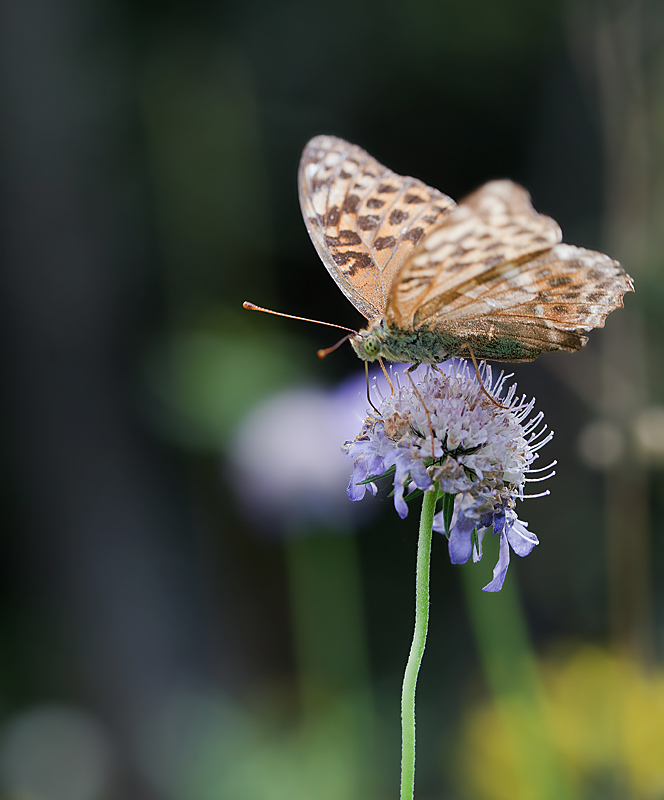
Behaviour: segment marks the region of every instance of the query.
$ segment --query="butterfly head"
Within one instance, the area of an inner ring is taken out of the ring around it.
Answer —
[[[350,338],[350,343],[358,357],[365,361],[374,361],[384,354],[384,343],[385,331],[383,320],[379,319],[372,321],[367,329],[362,330]]]

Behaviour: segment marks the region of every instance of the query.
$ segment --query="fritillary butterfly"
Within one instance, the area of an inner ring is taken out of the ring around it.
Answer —
[[[368,327],[349,338],[356,354],[367,362],[381,357],[396,362],[438,363],[471,347],[478,358],[512,362],[529,361],[546,351],[578,351],[587,341],[584,331],[603,326],[609,312],[623,305],[622,296],[633,289],[633,282],[619,264],[604,254],[562,243],[562,234],[556,221],[533,210],[528,192],[508,179],[488,182],[457,205],[450,198],[416,179],[395,174],[359,147],[332,136],[317,136],[305,146],[299,169],[299,196],[304,219],[319,256],[342,291],[369,322]]]

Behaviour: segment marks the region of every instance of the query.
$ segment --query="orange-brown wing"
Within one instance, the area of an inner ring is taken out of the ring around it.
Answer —
[[[387,321],[392,326],[404,329],[416,328],[422,318],[430,316],[432,309],[442,308],[448,301],[485,282],[502,265],[508,265],[549,249],[562,240],[560,228],[551,218],[538,214],[532,207],[529,195],[523,188],[508,180],[487,183],[460,203],[422,243],[404,264],[393,284],[387,305]],[[471,298],[458,300],[462,304]]]
[[[470,279],[426,302],[415,314],[415,328],[423,325],[450,335],[461,345],[470,343],[478,357],[510,361],[532,360],[541,352],[557,350],[577,350],[588,341],[583,333],[593,328],[603,327],[607,316],[612,310],[623,306],[623,294],[634,289],[632,280],[618,263],[604,254],[565,244],[557,244],[550,250],[517,263],[510,262],[499,265],[481,274],[480,279]]]
[[[436,228],[454,206],[454,202],[447,196],[416,179],[397,175],[382,165],[359,147],[333,136],[317,136],[307,144],[302,155],[299,170],[299,194],[302,211],[309,234],[323,263],[346,296],[365,317],[371,319],[384,313],[389,293],[396,275],[417,244]]]

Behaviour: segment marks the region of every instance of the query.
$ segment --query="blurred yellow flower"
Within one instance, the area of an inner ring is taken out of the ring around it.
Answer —
[[[633,800],[661,800],[664,796],[664,670],[646,668],[625,657],[615,656],[597,647],[584,647],[545,659],[540,666],[546,693],[546,719],[549,728],[548,739],[582,799],[629,798]],[[523,744],[519,739],[533,722],[523,704],[515,696],[484,704],[469,712],[463,722],[459,744],[459,784],[466,797],[475,800],[533,800],[524,785]]]

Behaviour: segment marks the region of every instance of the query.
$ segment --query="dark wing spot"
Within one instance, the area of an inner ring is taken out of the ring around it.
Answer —
[[[587,300],[591,303],[596,303],[601,300],[604,299],[604,293],[600,292],[593,292],[587,296]]]
[[[362,230],[370,230],[374,229],[378,227],[380,223],[380,218],[375,215],[368,215],[366,216],[358,217],[357,221],[358,227]]]
[[[551,272],[550,268],[545,268],[538,270],[536,273],[536,278],[541,279],[542,279],[546,278],[550,276]]]
[[[377,190],[378,194],[388,193],[386,194],[395,193],[398,191],[398,187],[390,184],[380,184]]]
[[[361,237],[354,231],[344,230],[339,232],[339,237],[325,236],[325,243],[331,247],[336,247],[361,244]]]
[[[324,218],[323,224],[327,227],[336,227],[338,224],[340,216],[340,212],[337,206],[331,206],[328,210]]]
[[[388,236],[384,237],[378,237],[375,241],[373,246],[376,251],[385,249],[392,248],[396,245],[396,239],[392,236]]]
[[[346,180],[352,177],[352,174],[347,172],[343,170],[341,170],[339,174],[339,178]]]
[[[424,235],[424,231],[421,227],[417,227],[410,230],[403,236],[404,240],[408,240],[412,242],[417,245]]]
[[[394,209],[390,214],[389,219],[389,223],[392,225],[396,225],[401,223],[408,219],[409,215],[407,212],[398,209]]]
[[[581,292],[575,291],[577,292],[570,292],[566,293],[560,296],[566,300],[573,300],[577,299],[581,296]]]
[[[352,277],[358,270],[373,267],[373,261],[367,253],[348,251],[343,253],[338,252],[333,254],[333,260],[340,266],[344,267],[344,274]]]
[[[372,198],[374,197],[368,199],[366,204],[368,208],[375,209],[380,209],[385,205],[385,201],[381,200],[378,198]]]
[[[546,237],[539,235],[534,237],[533,237],[532,241],[536,242],[537,243],[547,243],[548,241]]]
[[[332,179],[331,176],[326,178],[314,178],[312,181],[312,188],[313,192],[317,192],[320,188],[331,183]]]
[[[565,305],[554,305],[553,307],[553,311],[558,314],[567,314],[568,312],[568,307]]]
[[[356,213],[358,207],[360,203],[360,198],[356,195],[350,195],[345,198],[342,209],[344,213]]]
[[[603,277],[604,277],[605,273],[603,270],[595,268],[588,271],[587,275],[590,280],[598,280]]]
[[[548,285],[553,288],[561,286],[565,286],[572,283],[572,278],[569,276],[560,276],[551,279],[548,281]]]
[[[496,249],[502,246],[502,242],[494,242],[494,243],[485,247],[484,248],[485,252],[488,252]]]
[[[404,198],[404,202],[407,204],[418,204],[425,203],[426,199],[417,194],[411,193],[407,193]]]

